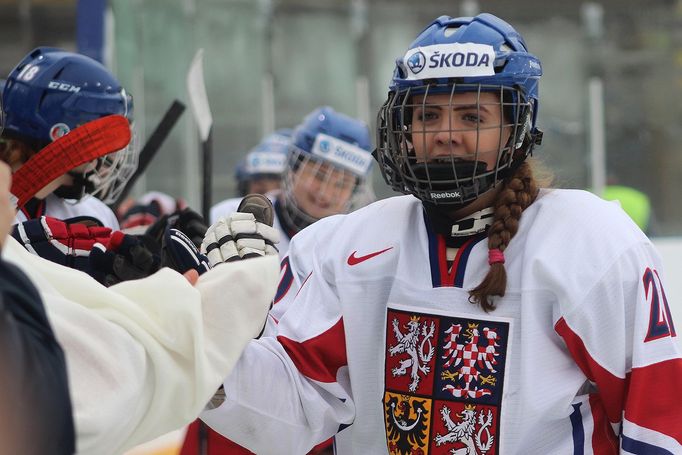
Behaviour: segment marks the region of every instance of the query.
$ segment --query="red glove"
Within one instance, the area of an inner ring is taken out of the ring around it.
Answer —
[[[59,264],[84,271],[88,270],[88,256],[95,243],[107,244],[111,235],[111,229],[100,225],[95,219],[87,217],[81,217],[62,221],[48,216],[44,216],[31,220],[15,225],[12,234],[14,238],[24,245],[27,250],[32,253]]]

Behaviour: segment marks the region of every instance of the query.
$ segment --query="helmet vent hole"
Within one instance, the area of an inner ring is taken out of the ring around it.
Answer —
[[[510,46],[505,43],[500,46],[500,51],[503,52],[512,52],[513,50]]]
[[[454,27],[447,27],[444,31],[444,37],[447,37],[445,38],[452,36],[460,27],[461,26],[456,26]]]

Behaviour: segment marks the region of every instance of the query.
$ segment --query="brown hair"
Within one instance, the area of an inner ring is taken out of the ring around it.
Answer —
[[[24,163],[36,153],[34,150],[24,143],[18,140],[12,139],[7,139],[3,138],[0,142],[0,159],[9,165],[13,171]]]
[[[493,222],[488,232],[488,250],[500,249],[503,253],[517,232],[521,215],[523,211],[534,202],[537,196],[539,183],[550,184],[551,176],[547,175],[540,183],[534,176],[534,169],[538,163],[531,164],[526,161],[521,164],[515,172],[505,183],[493,204],[494,212]],[[495,304],[491,301],[490,296],[504,296],[506,288],[507,277],[505,268],[502,262],[491,264],[488,273],[480,284],[470,292],[470,303],[479,304],[484,311],[488,312],[495,309]],[[541,173],[547,173],[541,169]]]

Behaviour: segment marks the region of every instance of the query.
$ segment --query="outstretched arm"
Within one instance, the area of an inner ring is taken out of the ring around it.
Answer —
[[[208,425],[231,440],[259,454],[306,453],[315,445],[327,439],[354,421],[355,407],[349,384],[343,323],[339,302],[331,288],[318,271],[314,270],[287,309],[277,327],[276,337],[264,337],[250,342],[234,370],[225,382],[226,400],[220,407],[203,412],[201,417]]]
[[[195,418],[236,362],[244,347],[259,331],[276,288],[277,258],[258,258],[221,266],[202,275],[194,288],[182,275],[166,268],[144,279],[125,282],[106,288],[82,272],[60,266],[30,254],[10,237],[3,253],[6,258],[21,268],[37,286],[45,303],[49,318],[66,355],[77,433],[77,450],[83,453],[114,454],[186,424]]]

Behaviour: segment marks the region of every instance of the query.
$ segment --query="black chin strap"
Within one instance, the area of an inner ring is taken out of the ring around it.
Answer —
[[[90,174],[84,174],[81,172],[67,172],[72,178],[74,182],[70,185],[62,185],[54,191],[54,194],[64,199],[70,199],[79,200],[86,194],[90,194],[94,191],[95,187],[93,183],[89,178]]]

